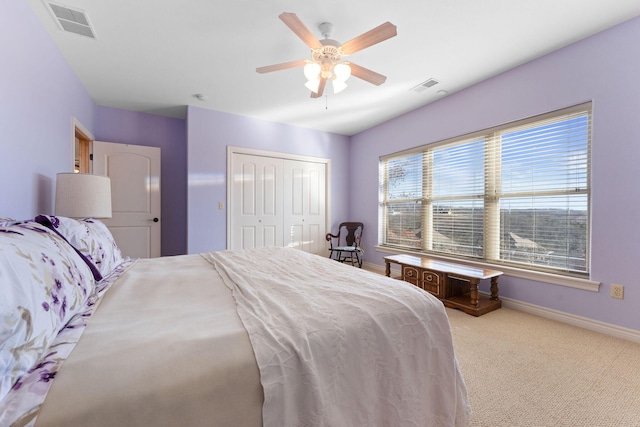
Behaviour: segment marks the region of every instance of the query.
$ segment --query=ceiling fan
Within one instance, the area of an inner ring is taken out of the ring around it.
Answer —
[[[333,25],[327,22],[320,24],[319,29],[324,38],[320,42],[294,13],[283,12],[279,17],[304,43],[311,48],[311,60],[300,60],[260,67],[255,70],[259,73],[265,73],[298,67],[304,67],[304,74],[308,80],[305,86],[311,90],[311,98],[321,97],[324,91],[327,80],[332,80],[335,94],[346,88],[346,80],[352,75],[375,85],[380,85],[386,81],[386,76],[380,74],[351,62],[341,62],[343,58],[354,53],[381,42],[397,35],[396,25],[387,22],[341,45],[336,41],[329,38]]]

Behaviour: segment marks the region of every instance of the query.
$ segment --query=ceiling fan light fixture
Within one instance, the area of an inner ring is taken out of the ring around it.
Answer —
[[[344,57],[353,54],[397,35],[397,27],[388,21],[354,38],[343,44],[329,38],[333,27],[330,23],[324,22],[319,25],[319,30],[325,38],[321,41],[317,39],[298,17],[295,13],[282,12],[278,18],[303,41],[311,50],[311,60],[296,60],[255,69],[260,74],[297,67],[303,67],[304,74],[307,79],[305,86],[312,91],[311,98],[317,98],[321,97],[328,81],[332,79],[335,94],[347,88],[345,81],[353,74],[357,78],[378,86],[386,82],[386,76],[380,74],[366,68],[350,62],[341,62]]]
[[[335,65],[333,71],[335,75],[337,80],[344,82],[350,77],[351,73],[351,67],[346,63],[340,63]]]
[[[342,91],[347,88],[348,85],[346,84],[344,80],[341,80],[337,78],[332,81],[333,86],[334,94],[336,94]]]
[[[313,62],[308,62],[304,67],[304,74],[306,78],[310,81],[317,80],[322,68],[320,64]]]

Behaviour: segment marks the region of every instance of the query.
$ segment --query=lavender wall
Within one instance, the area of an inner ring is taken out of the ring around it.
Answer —
[[[23,219],[31,217],[39,213],[53,213],[53,198],[56,173],[73,171],[73,117],[77,118],[85,128],[92,130],[95,123],[96,106],[49,36],[25,1],[1,1],[0,6],[0,151],[0,215]]]
[[[185,254],[187,249],[187,160],[186,121],[184,120],[105,107],[98,107],[96,124],[94,136],[96,140],[117,143],[157,147],[161,148],[161,243],[163,256]]]
[[[333,229],[340,221],[349,220],[348,201],[349,185],[345,185],[348,174],[349,150],[349,137],[259,120],[247,117],[193,107],[189,107],[187,120],[188,160],[188,252],[193,253],[226,249],[226,210],[218,210],[218,201],[226,202],[226,189],[227,145],[299,155],[327,158],[331,160],[330,215]]]
[[[351,194],[351,212],[364,218],[366,226],[365,241],[377,241],[377,188],[369,183],[378,179],[378,156],[580,103],[593,99],[592,192],[592,251],[591,255],[592,279],[603,282],[599,293],[509,277],[501,278],[501,295],[506,297],[640,331],[640,317],[636,314],[640,303],[640,285],[637,280],[640,249],[640,201],[636,187],[640,181],[640,127],[637,120],[640,115],[640,86],[637,81],[640,74],[640,18],[637,18],[495,77],[352,137],[351,142],[351,159],[358,159],[358,170],[351,177],[355,187],[363,190]],[[612,299],[608,294],[611,282],[625,285],[625,300]],[[369,253],[368,260],[382,265],[384,253]]]

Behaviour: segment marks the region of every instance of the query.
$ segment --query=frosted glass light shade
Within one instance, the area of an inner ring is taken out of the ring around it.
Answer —
[[[337,79],[343,82],[347,80],[350,76],[351,74],[351,69],[348,64],[342,63],[340,63],[335,65],[333,71]]]
[[[311,81],[318,80],[318,76],[321,70],[321,68],[320,64],[316,63],[307,63],[304,67],[304,74],[307,79],[307,80]]]
[[[343,81],[336,78],[332,81],[334,93],[336,93],[336,94],[344,90],[348,85]]]
[[[87,174],[65,173],[58,173],[56,180],[55,215],[73,218],[111,218],[112,214],[111,197],[111,183],[109,178],[105,176]]]
[[[307,88],[313,92],[317,92],[319,88],[320,80],[318,79],[314,79],[316,80],[309,80],[305,85]]]

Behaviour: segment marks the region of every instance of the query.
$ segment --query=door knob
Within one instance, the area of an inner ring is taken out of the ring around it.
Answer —
[[[156,216],[154,219],[153,217],[153,222],[157,223],[159,220]]]

